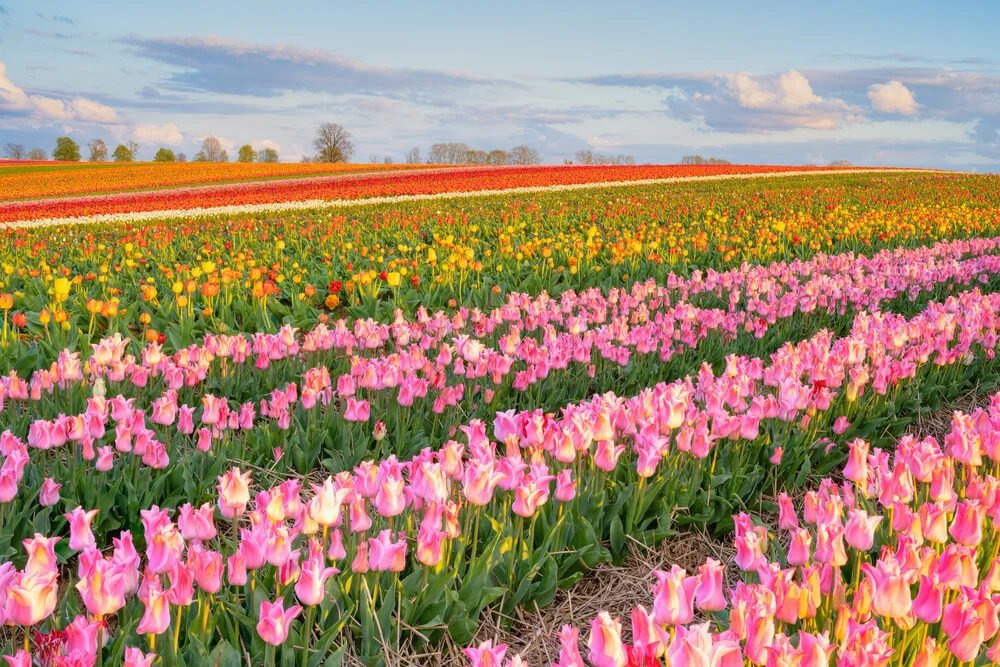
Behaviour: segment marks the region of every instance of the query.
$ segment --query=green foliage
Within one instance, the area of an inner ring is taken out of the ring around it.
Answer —
[[[59,161],[68,161],[75,162],[80,161],[81,157],[80,148],[78,144],[69,137],[58,137],[56,143],[56,147],[52,153],[53,159]]]
[[[154,156],[153,161],[156,162],[172,162],[176,161],[176,157],[174,152],[170,149],[165,147],[161,147]]]

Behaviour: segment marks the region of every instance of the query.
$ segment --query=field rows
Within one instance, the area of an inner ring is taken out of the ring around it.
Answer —
[[[0,256],[0,620],[11,627],[2,650],[19,664],[142,664],[388,665],[403,647],[432,665],[442,644],[470,645],[485,613],[504,620],[546,605],[599,564],[623,559],[633,544],[656,545],[692,524],[735,544],[735,561],[657,571],[649,602],[623,621],[601,611],[589,627],[559,629],[557,667],[988,664],[999,654],[1000,398],[984,410],[957,415],[943,442],[907,436],[911,420],[1000,379],[1000,197],[995,177],[871,170],[832,174],[700,174],[646,167],[628,171],[572,169],[449,171],[339,179],[336,198],[386,197],[339,209],[292,201],[308,210],[229,206],[198,218],[166,219],[153,213],[5,228]],[[525,667],[521,658],[488,641],[465,651],[474,667]],[[260,189],[224,187],[211,196],[259,197]],[[288,182],[290,199],[330,183]]]
[[[477,192],[487,194],[500,191],[530,192],[547,187],[636,182],[654,183],[662,180],[698,176],[719,176],[797,172],[832,171],[828,168],[716,165],[685,166],[670,165],[631,167],[473,167],[410,170],[417,174],[392,170],[381,173],[333,176],[322,178],[252,181],[194,188],[177,188],[80,197],[0,202],[0,222],[48,221],[82,217],[97,220],[117,220],[108,216],[125,214],[131,220],[136,213],[148,213],[144,218],[175,217],[185,210],[200,215],[233,214],[316,208],[326,201],[390,198]],[[49,187],[47,174],[34,174],[40,191]]]

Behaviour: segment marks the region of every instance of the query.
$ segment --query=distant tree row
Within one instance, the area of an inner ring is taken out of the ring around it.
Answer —
[[[206,137],[193,161],[202,162],[227,162],[230,158],[217,137]],[[52,155],[52,160],[77,162],[82,159],[81,147],[71,137],[58,137]],[[276,149],[267,147],[257,151],[248,143],[238,149],[238,162],[249,162],[275,163],[280,160]],[[22,144],[8,143],[3,150],[6,158],[17,160],[47,160],[47,155],[44,150],[37,148],[26,151]],[[132,162],[136,160],[141,145],[131,140],[124,144],[119,144],[110,155],[114,162]],[[109,149],[102,139],[94,139],[87,145],[89,162],[106,162],[109,158]],[[170,148],[160,147],[155,154],[153,162],[184,162],[187,158],[183,152],[176,153]]]
[[[6,158],[14,160],[47,160],[47,153],[41,148],[33,148],[27,151],[22,144],[8,143],[4,149],[4,154]]]
[[[581,150],[576,152],[573,159],[565,161],[565,164],[596,165],[604,166],[609,165],[613,166],[632,165],[636,165],[636,160],[633,156],[621,154],[617,155],[608,155],[600,153],[596,153],[591,150]]]
[[[432,164],[469,164],[492,165],[531,165],[540,163],[540,158],[537,150],[526,145],[518,145],[507,151],[499,149],[486,150],[474,149],[464,143],[435,143],[429,148],[427,163]],[[408,162],[413,159],[414,163],[419,162],[419,148],[413,148],[408,155]]]
[[[681,164],[688,165],[705,165],[709,164],[714,165],[728,165],[732,164],[729,160],[713,157],[706,158],[700,155],[690,155],[682,157]]]

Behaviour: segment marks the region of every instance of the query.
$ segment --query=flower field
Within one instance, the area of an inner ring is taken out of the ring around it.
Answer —
[[[0,161],[0,201],[35,199],[114,192],[143,190],[222,182],[234,182],[377,171],[381,169],[404,170],[427,168],[429,165],[376,165],[341,163],[211,163],[205,162],[163,163],[69,163]]]
[[[516,619],[519,609],[544,607],[600,564],[623,559],[633,544],[656,545],[695,525],[737,548],[734,562],[657,571],[649,602],[623,620],[601,611],[589,627],[562,627],[556,667],[1000,665],[1000,500],[1000,394],[985,408],[955,413],[946,438],[915,437],[912,422],[973,391],[992,392],[1000,375],[1000,193],[997,177],[901,171],[648,184],[365,205],[346,209],[4,228],[0,235],[0,612],[2,649],[10,665],[393,665],[402,650],[438,665],[447,646],[467,646],[462,663],[481,667],[524,667],[526,662],[495,640],[479,644],[482,618]],[[672,166],[609,174],[602,168],[454,171],[341,181],[336,198],[419,191],[661,178]]]
[[[426,195],[520,188],[691,177],[763,174],[786,172],[827,171],[835,168],[732,165],[600,167],[465,167],[435,168],[431,165],[412,165],[406,169],[376,165],[212,164],[184,163],[169,165],[89,165],[85,168],[51,167],[25,171],[0,169],[0,223],[146,212],[182,211],[246,205],[266,206],[292,202],[367,199],[376,197]],[[326,177],[277,179],[276,175],[313,174],[319,171],[334,171],[338,174]],[[177,188],[172,186],[218,180],[226,182],[235,178],[238,182],[212,186]],[[41,199],[58,195],[123,190],[127,193]]]

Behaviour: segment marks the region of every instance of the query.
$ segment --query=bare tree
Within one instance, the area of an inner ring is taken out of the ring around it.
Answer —
[[[313,144],[316,151],[316,161],[330,163],[347,162],[353,157],[355,150],[351,137],[351,133],[341,125],[332,123],[325,123],[318,128]]]
[[[368,158],[368,163],[371,164],[376,164],[380,162],[379,157],[376,153],[371,153]]]
[[[702,165],[706,164],[721,165],[727,165],[732,163],[730,161],[720,158],[713,157],[705,158],[700,155],[690,155],[682,157],[681,164],[690,165]]]
[[[277,150],[273,148],[267,147],[257,153],[257,161],[264,163],[277,163],[279,159]]]
[[[201,162],[228,162],[228,155],[220,140],[213,136],[203,138],[201,150],[195,156],[194,161]]]
[[[394,158],[390,155],[386,155],[383,159],[383,164],[390,165],[394,164]]]
[[[540,164],[540,158],[537,150],[525,145],[519,145],[511,149],[509,163],[517,165],[531,165]]]
[[[132,160],[138,160],[138,153],[141,147],[140,144],[133,140],[129,140],[126,145],[129,151],[132,156]]]
[[[47,154],[45,150],[38,148],[34,148],[29,150],[26,156],[26,159],[31,160],[47,160]]]
[[[108,158],[108,149],[104,141],[100,139],[95,139],[88,144],[89,152],[88,160],[91,162],[105,162]]]
[[[633,156],[621,154],[617,155],[608,155],[594,152],[591,150],[581,150],[576,152],[570,164],[612,166],[635,165],[636,161]]]
[[[842,159],[843,160],[835,160],[831,162],[829,166],[834,167],[843,167],[852,166],[851,161]]]
[[[4,153],[7,158],[14,160],[20,160],[25,159],[26,152],[24,146],[20,144],[8,143],[4,149]]]
[[[488,156],[489,154],[483,150],[469,150],[465,156],[464,162],[468,164],[487,164]]]
[[[450,143],[436,143],[431,146],[428,157],[428,162],[435,164],[464,164],[469,162],[469,156],[472,150],[467,144],[452,142]]]
[[[415,147],[406,153],[406,164],[419,164],[421,161],[420,155],[420,151],[419,147]]]

